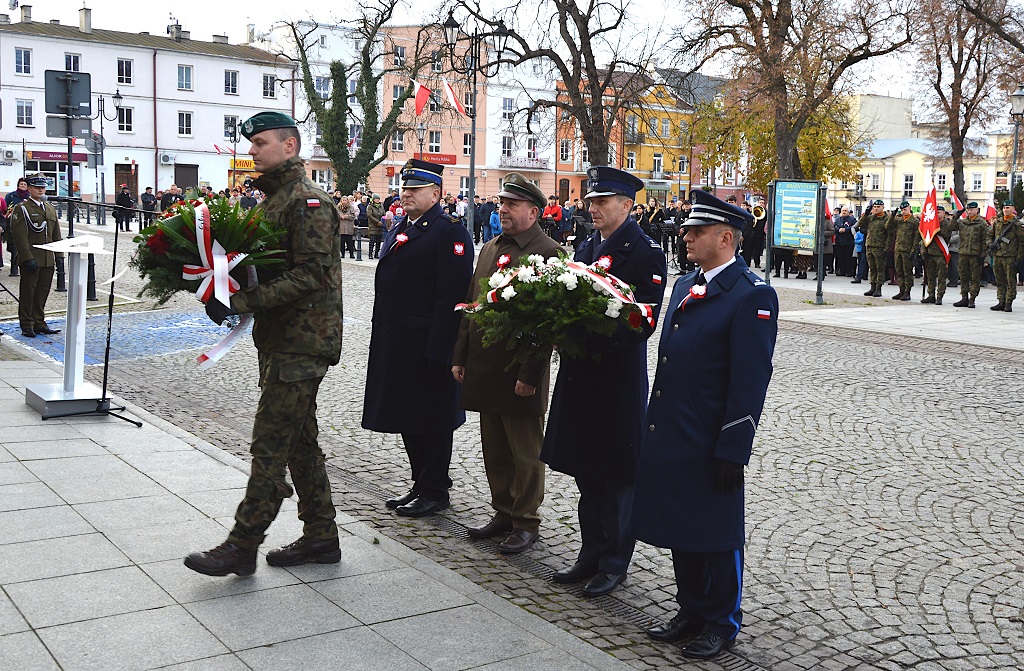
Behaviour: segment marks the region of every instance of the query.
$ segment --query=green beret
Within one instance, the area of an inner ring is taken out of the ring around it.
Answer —
[[[884,201],[880,199],[877,199],[872,202],[873,207],[875,205],[879,205],[884,206]]]
[[[242,134],[246,139],[250,139],[255,135],[264,131],[269,130],[283,128],[297,128],[297,122],[290,116],[280,112],[264,111],[256,114],[245,121],[242,125]]]
[[[546,207],[547,199],[544,194],[538,186],[519,173],[513,172],[507,174],[504,179],[501,191],[497,195],[498,197],[519,200],[526,200],[531,202],[542,210]]]
[[[974,208],[979,208],[979,204],[975,201],[971,201],[966,204],[967,209]]]
[[[1004,200],[1001,204],[1002,207],[1015,207],[1015,204],[1013,200],[1007,199],[1008,200]]]
[[[901,202],[899,207],[902,209],[903,208],[910,207],[910,202],[905,200]]]

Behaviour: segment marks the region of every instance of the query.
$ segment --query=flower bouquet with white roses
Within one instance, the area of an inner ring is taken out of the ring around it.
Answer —
[[[481,283],[482,292],[476,303],[457,305],[455,309],[466,313],[481,329],[483,346],[503,345],[514,353],[513,363],[522,363],[543,345],[554,346],[562,357],[581,358],[588,356],[585,334],[610,335],[621,327],[639,331],[645,320],[653,326],[653,311],[650,305],[637,303],[633,297],[632,288],[608,272],[611,262],[610,257],[603,257],[589,266],[569,259],[564,255],[548,259],[538,255],[525,256],[513,267],[509,255],[502,255],[493,274]]]

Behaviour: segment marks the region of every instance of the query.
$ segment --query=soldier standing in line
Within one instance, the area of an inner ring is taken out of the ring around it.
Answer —
[[[885,281],[887,236],[890,214],[885,211],[883,201],[878,199],[873,201],[871,209],[864,213],[857,223],[858,229],[865,234],[865,252],[867,256],[869,277],[871,288],[863,294],[866,296],[881,297],[881,288]]]
[[[945,255],[936,238],[940,238],[948,244],[951,236],[950,229],[950,222],[943,206],[936,206],[939,219],[939,228],[929,245],[925,246],[922,240],[922,255],[924,260],[927,297],[921,299],[920,303],[941,305],[947,284],[948,267]]]
[[[919,230],[920,220],[912,211],[910,203],[904,200],[900,205],[899,213],[890,218],[888,236],[895,241],[894,252],[896,277],[900,292],[892,298],[896,300],[907,301],[911,300],[911,291],[914,285],[914,272],[913,267],[916,242],[920,240],[920,234]]]
[[[19,322],[24,337],[33,338],[38,334],[56,334],[60,331],[49,328],[45,321],[45,305],[51,288],[55,266],[55,258],[64,256],[47,250],[39,249],[36,245],[51,243],[62,239],[56,211],[45,199],[47,183],[44,175],[38,174],[26,178],[29,197],[13,206],[10,218],[11,236],[15,243],[18,262],[22,276],[19,293]]]
[[[961,300],[953,304],[956,307],[974,308],[976,298],[980,290],[982,256],[985,251],[988,232],[988,223],[980,216],[978,203],[972,200],[952,225],[950,230],[960,232],[959,263]]]
[[[258,353],[261,393],[253,424],[251,475],[227,541],[209,551],[192,553],[183,561],[188,568],[210,576],[249,575],[255,571],[257,550],[285,498],[294,493],[284,476],[288,469],[299,498],[298,515],[304,524],[301,538],[267,554],[268,565],[291,566],[309,563],[337,563],[340,558],[336,513],[325,468],[325,457],[317,442],[316,397],[327,368],[339,362],[342,331],[342,278],[339,236],[340,217],[332,198],[306,177],[304,164],[299,155],[301,140],[295,120],[281,112],[261,112],[242,123],[242,134],[253,143],[249,151],[261,176],[253,184],[268,195],[260,206],[270,222],[285,226],[285,263],[262,276],[258,285],[234,293],[228,306],[211,297],[206,306],[207,315],[219,325],[231,314],[254,313],[253,341]]]
[[[994,256],[993,266],[997,287],[997,304],[989,308],[994,311],[1012,312],[1012,303],[1016,296],[1016,270],[1024,254],[1024,230],[1020,220],[1015,217],[1015,209],[1012,200],[1006,200],[1003,204],[1002,216],[993,221],[989,249]]]

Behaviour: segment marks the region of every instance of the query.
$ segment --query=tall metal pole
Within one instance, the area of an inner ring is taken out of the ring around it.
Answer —
[[[1009,186],[1009,198],[1012,202],[1014,199],[1015,177],[1018,153],[1018,138],[1020,122],[1020,118],[1019,115],[1014,115],[1014,131],[1012,159],[1010,185]]]
[[[476,136],[477,122],[477,72],[480,65],[479,57],[481,52],[479,31],[475,29],[470,48],[472,60],[471,85],[472,104],[471,125],[471,139],[467,202],[467,228],[472,235],[474,228],[475,209],[474,205],[475,187],[475,165],[477,140]]]

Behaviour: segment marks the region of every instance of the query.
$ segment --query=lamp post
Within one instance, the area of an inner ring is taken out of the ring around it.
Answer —
[[[228,191],[229,197],[236,184],[237,158],[237,146],[240,127],[240,123],[236,121],[233,126],[231,138],[233,142],[231,163],[230,180]]]
[[[1011,176],[1009,188],[1009,196],[1011,201],[1014,201],[1015,176],[1017,164],[1019,128],[1024,111],[1024,85],[1020,85],[1014,93],[1010,95],[1011,113],[1014,123],[1013,149],[1012,154]]]
[[[100,126],[99,157],[96,162],[95,169],[100,181],[100,200],[103,205],[100,210],[100,214],[102,218],[99,225],[106,225],[105,208],[105,173],[99,173],[99,166],[104,164],[102,159],[106,145],[104,133],[104,120],[111,121],[116,121],[119,117],[119,112],[123,103],[123,98],[118,88],[112,98],[115,109],[115,115],[109,119],[105,115],[105,99],[103,95],[97,96],[97,116],[100,122]]]
[[[426,127],[421,121],[416,127],[416,132],[418,140],[419,148],[420,159],[423,160],[423,148],[426,132]]]
[[[508,41],[509,33],[503,21],[499,20],[494,31],[482,32],[475,26],[472,35],[467,36],[469,43],[466,52],[465,63],[463,67],[456,66],[455,51],[461,29],[459,23],[453,18],[453,10],[450,10],[449,15],[443,25],[446,43],[453,72],[469,76],[472,106],[468,113],[471,119],[470,161],[468,183],[467,227],[471,232],[474,228],[475,165],[476,161],[477,81],[478,72],[488,78],[487,67],[481,63],[482,45],[487,38],[491,38],[491,46],[497,54],[495,60],[499,61]],[[421,137],[421,156],[422,154],[422,135]]]

